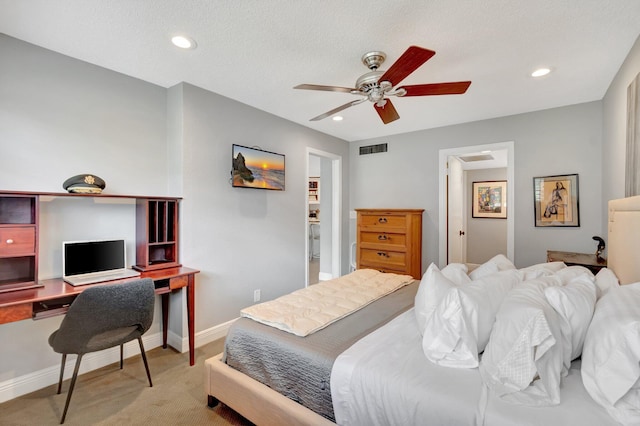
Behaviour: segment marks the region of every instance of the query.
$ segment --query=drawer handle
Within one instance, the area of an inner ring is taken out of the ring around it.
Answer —
[[[377,252],[377,255],[381,257],[389,258],[389,255],[385,252]]]
[[[7,239],[6,242],[6,244],[13,244],[14,242],[14,240],[12,239]]]
[[[379,223],[387,223],[387,218],[385,217],[380,217],[378,220]]]
[[[390,240],[390,237],[386,236],[388,235],[383,234],[382,235],[378,235],[378,240],[383,241]]]

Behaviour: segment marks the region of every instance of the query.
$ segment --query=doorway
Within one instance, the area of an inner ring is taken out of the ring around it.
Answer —
[[[467,264],[468,241],[473,237],[470,233],[467,223],[468,212],[471,207],[471,191],[469,187],[470,183],[464,179],[465,169],[479,171],[483,169],[498,168],[502,167],[506,168],[507,194],[507,208],[506,231],[500,235],[507,241],[499,241],[506,249],[505,255],[513,262],[514,258],[514,183],[514,142],[499,143],[440,150],[439,159],[439,266],[443,267],[453,259]],[[460,161],[460,157],[467,159],[471,157],[478,161]],[[473,166],[468,165],[473,162]]]
[[[306,273],[306,286],[340,276],[341,242],[341,189],[342,185],[341,166],[342,160],[340,156],[307,147],[306,185],[309,191],[305,194],[305,207],[306,217],[305,221]]]

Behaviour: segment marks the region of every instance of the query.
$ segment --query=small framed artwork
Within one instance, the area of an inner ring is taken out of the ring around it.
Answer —
[[[580,226],[579,215],[579,199],[578,174],[571,174],[567,175],[563,175],[540,177],[534,177],[534,193],[535,227],[576,227]]]
[[[483,181],[481,182],[473,182],[472,193],[472,218],[490,218],[503,219],[507,218],[507,181]]]

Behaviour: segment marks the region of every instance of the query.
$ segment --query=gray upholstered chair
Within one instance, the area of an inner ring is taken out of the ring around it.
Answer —
[[[63,354],[57,393],[60,395],[67,354],[77,354],[76,362],[60,424],[64,422],[83,355],[120,345],[120,368],[123,368],[123,344],[136,339],[138,340],[149,383],[152,387],[151,378],[141,336],[150,328],[153,318],[155,297],[153,280],[147,278],[124,283],[97,286],[88,288],[78,295],[71,305],[58,330],[51,334],[48,341],[55,352]]]

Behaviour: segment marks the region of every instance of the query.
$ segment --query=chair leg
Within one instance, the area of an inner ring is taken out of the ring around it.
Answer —
[[[63,353],[62,355],[62,359],[60,373],[59,381],[58,385],[57,394],[60,394],[63,380],[65,364],[66,362],[66,353]]]
[[[64,423],[67,412],[72,395],[76,381],[81,361],[83,354],[78,354],[72,378],[70,384],[63,413],[61,419],[60,424]]]
[[[120,369],[123,369],[123,344],[121,344],[120,347]]]
[[[138,340],[140,348],[141,355],[144,363],[148,379],[151,388],[153,386],[152,383],[150,372],[147,360],[145,351],[143,345],[142,338],[138,336]]]

